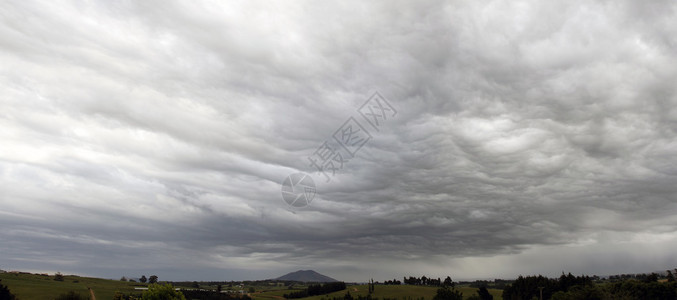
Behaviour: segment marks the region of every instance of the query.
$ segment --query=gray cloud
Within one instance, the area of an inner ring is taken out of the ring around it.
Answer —
[[[677,99],[671,79],[677,75],[675,5],[669,2],[509,2],[401,2],[324,4],[243,2],[229,4],[168,2],[39,4],[25,1],[1,4],[0,77],[3,88],[0,115],[0,206],[1,268],[70,272],[113,277],[156,273],[166,279],[236,279],[273,277],[290,270],[312,268],[343,280],[359,281],[371,276],[398,277],[414,272],[459,278],[509,277],[531,272],[555,275],[563,270],[591,273],[640,272],[670,267],[675,247]],[[329,183],[306,160],[349,116],[360,118],[356,110],[377,90],[399,111]],[[312,173],[319,191],[310,208],[290,212],[280,197],[280,184],[286,175],[298,171]]]

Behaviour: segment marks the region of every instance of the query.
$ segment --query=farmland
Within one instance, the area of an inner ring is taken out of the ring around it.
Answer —
[[[421,299],[419,298],[432,299],[438,289],[435,287],[406,285],[377,285],[371,297],[381,298],[400,299]],[[334,297],[343,297],[349,291],[352,297],[361,296],[368,296],[368,289],[367,285],[350,285],[347,290],[332,293],[325,295],[302,298],[300,299],[309,300],[331,299]],[[291,291],[288,290],[281,290],[277,291],[257,293],[251,295],[253,299],[281,299],[281,296]],[[457,287],[463,294],[465,299],[476,294],[477,288],[465,287]],[[501,299],[501,290],[493,289],[488,290],[496,299]]]
[[[64,275],[63,281],[55,281],[53,276],[24,273],[0,273],[1,284],[8,286],[12,293],[16,295],[18,300],[37,300],[52,299],[59,295],[74,291],[86,298],[89,294],[89,288],[93,290],[98,300],[111,300],[117,291],[126,294],[138,294],[142,292],[134,289],[148,286],[142,283],[68,275]],[[377,285],[372,297],[396,299],[432,299],[436,292],[436,287],[404,285]],[[262,283],[256,284],[254,282],[250,285],[241,287],[246,291],[251,287],[258,291],[248,294],[254,299],[282,299],[284,294],[297,290],[272,286]],[[368,285],[349,285],[348,289],[326,295],[303,298],[301,299],[316,300],[337,297],[343,297],[348,291],[354,296],[360,295],[364,296],[368,295]],[[459,287],[465,298],[475,294],[477,289],[469,287]],[[489,291],[494,295],[495,299],[500,299],[501,290],[491,289]],[[200,284],[200,288],[214,290],[216,286]],[[177,287],[191,288],[192,287],[179,284]],[[223,290],[232,289],[224,286]],[[301,289],[303,286],[296,285]]]

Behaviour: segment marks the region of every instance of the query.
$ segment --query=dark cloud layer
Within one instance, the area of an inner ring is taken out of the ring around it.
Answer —
[[[309,2],[275,3],[97,2],[43,3],[12,1],[0,5],[0,84],[0,139],[0,268],[70,272],[109,277],[155,273],[166,279],[234,279],[274,277],[291,270],[311,268],[340,279],[355,281],[417,273],[460,278],[507,277],[529,273],[555,275],[563,270],[602,274],[662,269],[674,265],[677,227],[677,93],[673,80],[677,78],[675,4],[669,1],[644,3],[630,1],[572,2],[396,2],[318,4]],[[310,166],[307,158],[375,92],[380,92],[398,111],[329,183]],[[280,182],[291,172],[313,173],[318,192],[311,206],[292,212],[281,199]]]

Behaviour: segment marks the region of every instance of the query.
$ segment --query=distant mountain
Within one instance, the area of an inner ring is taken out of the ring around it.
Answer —
[[[279,280],[294,281],[305,282],[337,282],[337,280],[327,276],[318,273],[312,270],[301,270],[289,273],[274,279]]]

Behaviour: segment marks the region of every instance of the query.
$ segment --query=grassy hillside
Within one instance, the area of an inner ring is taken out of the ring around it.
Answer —
[[[0,273],[0,279],[3,285],[8,286],[11,292],[17,296],[18,300],[46,300],[53,299],[59,295],[72,290],[77,292],[84,296],[89,296],[89,292],[88,287],[93,290],[97,299],[102,300],[107,300],[112,299],[117,290],[126,294],[139,292],[134,290],[134,286],[143,286],[142,284],[102,279],[74,276],[64,276],[64,281],[55,281],[53,276],[48,276],[33,274]]]
[[[422,297],[426,299],[432,299],[436,293],[437,288],[433,287],[404,285],[377,285],[372,296],[380,298],[395,298],[403,300],[408,298],[415,299],[419,299]],[[313,300],[330,299],[333,297],[343,297],[348,290],[352,296],[360,295],[364,296],[368,295],[368,289],[367,285],[358,285],[354,286],[348,286],[347,290],[337,292],[326,295],[301,298],[304,300]],[[255,294],[251,295],[253,299],[281,299],[281,295],[290,291],[278,291],[274,292],[268,292]],[[476,294],[477,288],[463,287],[458,288],[463,294],[464,298]],[[495,299],[500,299],[502,290],[489,289],[489,292],[493,295]]]

